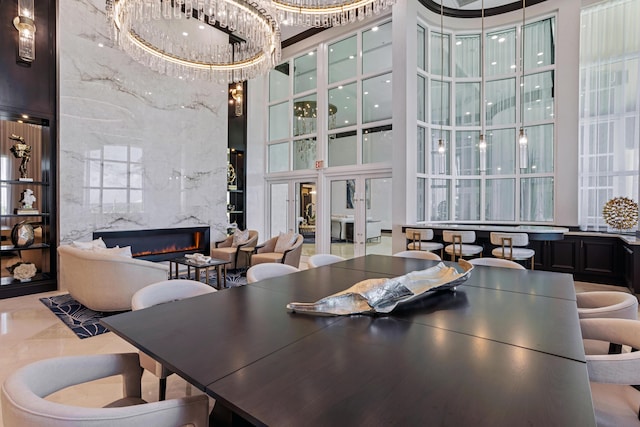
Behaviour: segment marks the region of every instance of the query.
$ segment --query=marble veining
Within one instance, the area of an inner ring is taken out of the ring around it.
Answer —
[[[211,239],[217,241],[226,230],[227,85],[210,82],[193,82],[159,74],[142,66],[114,46],[110,39],[103,0],[61,0],[60,5],[60,192],[59,209],[61,242],[90,239],[94,230],[140,229],[208,225],[212,228]]]

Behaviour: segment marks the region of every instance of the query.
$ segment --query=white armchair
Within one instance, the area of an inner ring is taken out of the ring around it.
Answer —
[[[141,399],[141,381],[142,372],[137,353],[63,357],[42,360],[23,367],[8,377],[2,387],[2,416],[5,427],[92,427],[103,426],[136,427],[144,426],[165,427],[187,426],[204,427],[208,425],[208,396],[200,395],[149,403]],[[46,400],[45,397],[63,388],[115,375],[123,375],[123,398],[115,401],[103,408],[92,408],[67,405]]]
[[[150,284],[166,280],[168,276],[169,267],[163,264],[121,256],[108,254],[101,251],[95,251],[79,249],[68,245],[58,246],[60,278],[60,288],[68,290],[71,296],[88,308],[98,311],[123,311],[131,309],[131,300],[136,291]]]

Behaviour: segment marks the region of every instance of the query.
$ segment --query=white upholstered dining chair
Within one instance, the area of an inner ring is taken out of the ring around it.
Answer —
[[[493,249],[491,254],[495,257],[510,260],[530,260],[532,271],[534,268],[534,264],[535,250],[526,247],[529,243],[528,233],[490,232],[490,240],[493,245],[500,246]]]
[[[640,425],[640,391],[632,386],[640,384],[640,351],[634,351],[629,353],[613,354],[596,354],[586,355],[587,369],[589,377],[596,422],[599,427],[607,427],[636,426]],[[591,318],[579,320],[583,339],[609,342],[637,349],[640,348],[640,323],[636,320],[612,318]]]
[[[309,257],[308,262],[309,267],[314,268],[321,266],[330,264],[345,260],[346,259],[338,255],[328,254],[315,254]]]
[[[483,247],[479,245],[474,244],[476,240],[476,236],[475,231],[469,230],[443,230],[443,241],[450,244],[444,247],[444,251],[451,256],[452,261],[456,261],[456,257],[460,258],[467,257],[482,256]]]
[[[432,229],[421,229],[407,228],[405,231],[405,236],[408,241],[406,250],[431,251],[440,251],[440,257],[443,258],[443,244],[438,242],[433,242],[434,233]]]
[[[513,261],[508,260],[499,258],[494,258],[487,257],[483,258],[474,258],[468,261],[474,265],[480,265],[498,267],[505,268],[520,269],[525,270],[525,267]]]
[[[8,376],[1,388],[2,420],[5,427],[82,427],[103,426],[136,427],[146,426],[163,427],[189,426],[202,427],[208,426],[208,397],[204,394],[156,402],[148,403],[141,398],[141,385],[142,371],[137,353],[111,354],[72,356],[41,360],[25,366]],[[68,405],[45,399],[49,395],[68,387],[116,375],[122,375],[124,397],[113,402],[102,408]]]
[[[209,293],[216,292],[216,289],[199,281],[184,279],[178,279],[174,280],[167,280],[149,285],[138,291],[132,296],[132,310],[138,310],[161,304],[193,297]],[[163,365],[145,353],[140,352],[140,362],[142,367],[152,373],[159,378],[159,400],[164,400],[166,396],[166,379],[172,372]]]
[[[274,263],[264,263],[262,264],[258,264],[251,267],[247,270],[247,283],[250,284],[262,280],[274,277],[276,277],[300,271],[298,268],[286,264]]]
[[[403,251],[393,254],[394,257],[399,257],[430,260],[439,261],[441,260],[440,256],[432,252],[417,250],[406,250],[408,251]]]

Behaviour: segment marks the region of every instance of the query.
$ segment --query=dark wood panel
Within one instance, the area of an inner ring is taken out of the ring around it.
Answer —
[[[564,240],[552,242],[550,248],[550,262],[549,266],[551,270],[560,272],[575,273],[579,268],[579,241],[568,236],[566,236]]]
[[[36,41],[35,60],[30,64],[26,64],[18,60],[17,51],[18,33],[12,23],[13,19],[17,14],[17,0],[15,1],[0,1],[0,77],[0,110],[5,110],[37,116],[52,120],[55,116],[56,102],[56,54],[55,31],[56,9],[54,0],[35,0]]]
[[[620,246],[618,239],[608,238],[591,239],[584,238],[581,242],[581,256],[582,260],[580,272],[596,275],[612,275],[616,276],[620,275],[619,263],[621,258],[619,252]]]

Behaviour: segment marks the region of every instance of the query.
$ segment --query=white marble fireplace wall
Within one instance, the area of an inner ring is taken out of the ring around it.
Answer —
[[[60,138],[59,161],[59,226],[61,243],[77,240],[89,240],[94,230],[120,230],[183,227],[197,225],[211,225],[211,240],[218,240],[226,228],[227,85],[210,82],[186,81],[158,74],[134,61],[112,44],[106,19],[104,0],[60,0],[59,5]]]

